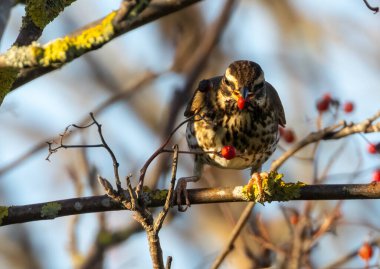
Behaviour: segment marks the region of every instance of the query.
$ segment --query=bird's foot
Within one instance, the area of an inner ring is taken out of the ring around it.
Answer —
[[[265,201],[265,192],[263,188],[263,180],[267,180],[268,178],[268,173],[266,172],[262,172],[260,173],[256,172],[252,174],[251,178],[248,183],[247,186],[249,189],[254,189],[255,201],[261,203],[262,205]]]
[[[178,211],[183,212],[185,212],[191,205],[188,195],[187,187],[187,183],[189,182],[193,182],[198,180],[198,177],[194,177],[196,176],[192,177],[188,177],[180,178],[177,183],[176,188],[176,197],[178,209]],[[184,196],[185,200],[186,206],[183,206],[182,203],[182,195]]]

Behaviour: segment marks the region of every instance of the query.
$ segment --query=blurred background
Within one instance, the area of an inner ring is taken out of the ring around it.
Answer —
[[[183,120],[184,107],[200,79],[222,74],[230,62],[241,59],[253,60],[261,65],[267,80],[277,88],[285,109],[288,128],[294,131],[297,141],[318,128],[318,118],[322,127],[340,120],[359,122],[375,114],[380,109],[380,15],[368,10],[362,1],[345,0],[329,1],[294,0],[290,1],[238,1],[223,21],[226,25],[217,30],[220,38],[211,51],[206,53],[203,63],[195,68],[191,64],[203,43],[210,38],[226,2],[209,0],[143,26],[112,41],[100,49],[87,54],[58,70],[37,79],[8,94],[0,108],[0,200],[2,205],[21,205],[103,193],[95,179],[98,174],[113,181],[112,161],[103,149],[75,149],[61,150],[46,161],[47,146],[38,146],[62,133],[67,125],[82,122],[92,111],[103,126],[104,136],[118,158],[122,177],[132,173],[135,184],[141,167],[174,127]],[[0,268],[149,268],[151,263],[145,233],[140,231],[128,212],[112,212],[103,214],[93,214],[1,227],[0,232]],[[379,237],[379,201],[333,201],[276,203],[256,206],[250,222],[221,268],[262,268],[266,259],[279,260],[281,248],[288,251],[294,237],[291,216],[305,216],[310,222],[310,231],[317,229],[329,216],[339,215],[331,227],[314,241],[312,251],[305,256],[303,268],[324,268],[357,248],[365,241]],[[173,212],[160,233],[164,256],[173,255],[173,268],[208,268],[222,248],[245,205],[240,203],[214,205],[194,205],[184,214]],[[356,135],[337,141],[321,142],[318,147],[310,146],[298,153],[280,168],[286,180],[310,182],[317,180],[327,183],[370,183],[373,170],[380,168],[380,155],[370,155],[367,151],[368,142],[380,142],[379,133],[362,136]],[[82,0],[74,3],[46,28],[39,42],[44,44],[51,40],[65,35],[119,8],[120,1],[100,1]],[[223,170],[206,167],[202,180],[188,187],[232,186],[246,184],[250,172]],[[156,159],[149,168],[145,183],[162,188],[167,187],[169,179],[170,154]],[[17,4],[13,9],[0,46],[3,54],[16,39],[25,7]],[[327,92],[342,103],[349,101],[355,105],[353,113],[345,113],[339,108],[325,113],[319,118],[316,103]],[[72,134],[66,143],[96,143],[99,138],[94,128]],[[191,155],[180,155],[178,177],[191,175],[193,163]],[[103,252],[96,248],[96,239],[105,234],[120,236]],[[181,149],[186,150],[185,128],[180,128],[170,144],[178,143]],[[292,144],[281,140],[279,148],[265,166],[264,170]],[[345,263],[347,267],[363,267],[364,262],[356,256]],[[22,161],[17,160],[35,148],[39,148]],[[263,249],[261,238],[271,247]],[[90,257],[92,256],[94,264],[88,265]],[[114,101],[104,105],[112,97]]]

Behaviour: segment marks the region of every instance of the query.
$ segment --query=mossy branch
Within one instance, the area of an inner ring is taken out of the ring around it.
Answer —
[[[4,96],[16,88],[42,75],[59,68],[86,53],[98,49],[113,39],[138,27],[171,13],[175,12],[201,0],[171,0],[167,1],[159,0],[154,0],[149,6],[145,5],[147,1],[142,1],[144,5],[137,5],[128,15],[124,20],[115,20],[116,15],[121,14],[120,10],[112,12],[103,18],[88,25],[81,29],[62,38],[56,39],[44,45],[33,42],[29,45],[25,46],[14,46],[5,53],[0,56],[0,105]],[[10,67],[18,75],[7,76]],[[47,15],[47,20],[37,23],[43,25],[53,17]]]
[[[18,223],[22,223],[40,220],[44,220],[71,215],[120,210],[127,210],[119,203],[115,202],[106,195],[85,197],[54,201],[45,203],[33,204],[18,206],[0,207],[0,226],[3,226]],[[300,186],[298,197],[287,197],[287,200],[339,200],[362,199],[380,199],[380,183],[369,184],[311,185]],[[200,189],[188,189],[191,205],[213,203],[240,202],[248,202],[256,200],[253,195],[249,200],[244,192],[244,186],[237,186],[233,187],[227,187]],[[159,207],[164,205],[168,190],[150,190],[145,187],[142,195],[147,207]],[[54,205],[53,210],[48,210],[49,214],[46,214],[47,205]],[[271,201],[284,200],[272,197]],[[125,193],[128,199],[129,194]]]

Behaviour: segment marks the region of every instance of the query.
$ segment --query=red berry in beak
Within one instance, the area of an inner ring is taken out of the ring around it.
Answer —
[[[239,109],[239,110],[243,110],[245,107],[246,103],[246,99],[245,99],[241,96],[240,96],[237,101],[237,105]]]
[[[233,159],[236,155],[236,151],[234,147],[229,145],[228,146],[224,146],[221,151],[221,155],[226,159],[229,160]]]

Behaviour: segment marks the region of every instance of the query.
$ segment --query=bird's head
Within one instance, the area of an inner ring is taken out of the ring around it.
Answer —
[[[265,82],[264,73],[260,66],[256,63],[251,61],[242,60],[233,62],[229,65],[222,79],[222,83],[221,87],[223,95],[233,99],[237,102],[237,106],[242,110],[247,107],[247,103],[251,104],[255,106],[263,106],[266,98],[265,93]]]

